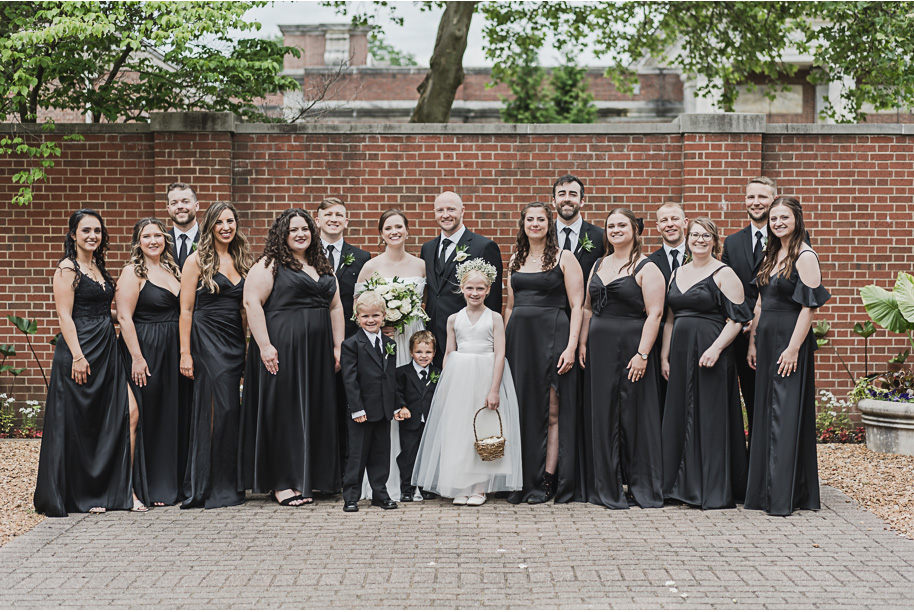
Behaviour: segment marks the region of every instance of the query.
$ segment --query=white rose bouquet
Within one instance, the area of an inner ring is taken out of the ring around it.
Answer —
[[[393,327],[402,334],[406,325],[417,320],[426,322],[430,319],[422,307],[422,296],[418,294],[413,284],[401,281],[397,276],[389,281],[376,273],[365,282],[365,291],[376,291],[385,301],[387,312],[384,325]]]

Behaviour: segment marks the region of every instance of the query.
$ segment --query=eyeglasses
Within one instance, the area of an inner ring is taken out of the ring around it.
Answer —
[[[698,241],[698,240],[705,241],[711,241],[713,237],[708,233],[701,233],[693,232],[689,234],[689,238]]]

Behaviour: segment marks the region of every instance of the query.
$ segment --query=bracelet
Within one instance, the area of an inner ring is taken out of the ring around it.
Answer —
[[[85,359],[84,355],[78,358],[74,359],[73,362],[74,364],[79,362],[80,361]]]

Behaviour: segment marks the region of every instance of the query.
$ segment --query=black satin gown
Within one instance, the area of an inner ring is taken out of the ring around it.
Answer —
[[[746,302],[734,304],[724,296],[713,278],[723,266],[682,293],[674,274],[668,293],[668,305],[674,313],[669,362],[670,370],[662,427],[664,497],[706,509],[730,508],[743,499],[746,485],[747,455],[735,361],[732,344],[722,351],[716,364],[710,368],[699,366],[700,357],[718,337],[728,319],[742,323],[750,321],[752,314]]]
[[[570,326],[566,305],[565,275],[557,262],[551,270],[531,273],[513,272],[510,280],[514,294],[514,306],[506,330],[506,357],[510,366],[518,398],[523,468],[523,490],[509,494],[509,503],[527,502],[532,496],[545,497],[544,488],[550,389],[556,389],[559,397],[558,430],[558,463],[556,475],[556,503],[583,501],[583,483],[578,481],[580,475],[576,463],[577,393],[577,366],[559,377],[557,366],[561,354],[567,346]]]
[[[642,290],[635,277],[649,261],[645,260],[638,264],[632,274],[618,278],[606,285],[595,272],[588,287],[592,308],[588,338],[583,407],[583,422],[587,502],[615,509],[628,509],[629,504],[623,491],[623,483],[627,484],[635,503],[644,508],[663,507],[659,353],[651,350],[643,378],[635,382],[629,381],[627,365],[638,352],[646,316]],[[599,270],[599,261],[594,270]]]
[[[307,498],[312,490],[335,494],[341,489],[336,406],[336,387],[332,329],[329,308],[336,290],[335,275],[322,275],[315,281],[304,271],[292,270],[277,264],[278,268],[272,291],[263,307],[270,341],[278,353],[279,370],[276,375],[270,374],[263,365],[259,346],[252,340],[249,346],[245,377],[243,408],[245,486],[257,493],[288,489],[301,490]]]
[[[133,316],[133,321],[141,351],[150,372],[146,386],[138,387],[132,380],[132,357],[122,337],[118,341],[119,350],[130,388],[137,402],[139,417],[134,454],[134,491],[145,504],[159,503],[173,505],[183,500],[183,485],[185,465],[180,459],[183,453],[180,447],[179,414],[190,410],[189,397],[181,395],[180,350],[178,326],[179,310],[179,298],[169,290],[146,280],[139,294]]]
[[[787,278],[777,275],[760,288],[762,306],[756,334],[757,360],[755,406],[747,489],[744,508],[763,511],[773,515],[787,516],[797,509],[820,509],[815,426],[815,391],[814,352],[817,347],[813,333],[809,331],[798,353],[797,370],[788,377],[779,376],[777,360],[788,345],[802,307],[817,308],[826,303],[831,296],[821,284],[814,289],[802,283],[795,268]]]
[[[72,316],[82,353],[88,362],[91,372],[86,383],[79,385],[71,377],[73,355],[62,335],[56,344],[49,383],[34,505],[37,513],[61,518],[71,512],[85,513],[95,506],[113,510],[126,510],[132,507],[130,452],[129,409],[126,377],[118,354],[116,333],[111,318],[111,304],[115,289],[109,282],[103,286],[77,271],[78,283],[75,289]]]
[[[245,494],[241,477],[239,456],[241,411],[240,406],[240,384],[244,369],[246,341],[241,313],[244,279],[234,285],[220,272],[213,277],[221,291],[211,294],[201,286],[197,290],[191,333],[191,352],[194,363],[194,391],[191,412],[189,450],[184,482],[185,499],[181,508],[201,507],[216,508],[237,505],[244,502]]]

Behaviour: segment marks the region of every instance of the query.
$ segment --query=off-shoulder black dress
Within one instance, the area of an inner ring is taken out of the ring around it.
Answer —
[[[756,333],[757,360],[755,406],[747,489],[744,507],[782,516],[791,514],[795,509],[820,509],[815,430],[815,391],[814,352],[817,347],[813,333],[809,331],[798,353],[797,370],[785,378],[779,375],[777,360],[788,345],[802,308],[819,308],[832,296],[821,284],[814,289],[801,282],[795,267],[787,277],[777,274],[760,288],[761,312]]]
[[[725,297],[713,278],[724,266],[684,291],[678,288],[676,276],[672,278],[668,295],[668,304],[674,314],[669,360],[670,370],[662,428],[664,497],[705,509],[727,508],[744,499],[746,482],[747,456],[736,368],[732,345],[724,349],[714,367],[700,367],[700,357],[718,337],[728,319],[742,323],[750,322],[752,314],[746,302],[736,305]]]

